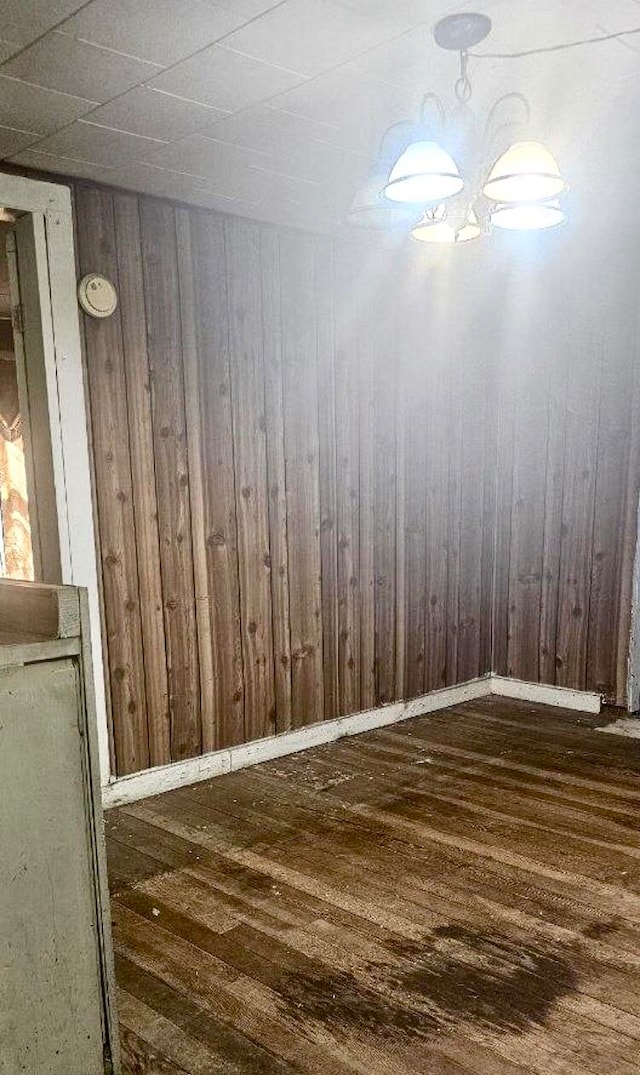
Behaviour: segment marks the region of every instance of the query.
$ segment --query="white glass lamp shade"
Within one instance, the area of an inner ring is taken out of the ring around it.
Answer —
[[[498,160],[493,167],[484,188],[484,193],[489,199],[502,203],[537,202],[554,198],[565,189],[566,183],[552,154],[539,142],[519,142],[512,145]]]
[[[440,244],[453,244],[469,242],[479,237],[482,232],[476,215],[473,209],[469,210],[466,220],[458,230],[446,217],[446,211],[444,206],[438,206],[435,213],[426,212],[411,232],[413,239],[422,242]]]
[[[499,205],[494,208],[491,214],[491,226],[508,230],[525,230],[530,231],[548,229],[563,223],[566,217],[558,199],[544,203],[527,203],[512,205]]]
[[[410,144],[399,157],[392,169],[384,190],[385,196],[392,201],[408,203],[428,203],[439,202],[458,193],[463,188],[463,181],[453,157],[434,141],[417,141]]]
[[[415,211],[412,207],[388,201],[383,195],[383,189],[387,181],[387,171],[375,174],[360,187],[354,197],[347,218],[348,223],[362,227],[379,228],[392,227],[402,224],[406,225],[408,221],[415,217]]]

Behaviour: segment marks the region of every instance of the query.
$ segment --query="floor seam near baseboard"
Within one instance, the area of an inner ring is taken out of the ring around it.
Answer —
[[[598,694],[542,684],[535,684],[489,673],[481,677],[431,692],[412,700],[392,703],[367,711],[333,719],[281,734],[114,779],[103,788],[103,806],[109,808],[196,783],[250,766],[390,725],[493,695],[593,713],[600,712],[601,698]]]

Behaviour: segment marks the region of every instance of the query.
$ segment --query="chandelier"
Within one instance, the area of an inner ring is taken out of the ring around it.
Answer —
[[[568,187],[551,152],[542,144],[529,138],[530,108],[522,93],[506,93],[494,103],[481,130],[469,103],[473,92],[468,74],[469,50],[487,38],[493,24],[485,14],[465,13],[445,17],[433,27],[437,46],[459,53],[460,72],[454,86],[456,104],[448,113],[439,97],[432,92],[424,95],[417,124],[407,120],[391,125],[380,142],[379,161],[367,183],[356,193],[348,218],[350,223],[369,227],[406,226],[416,241],[443,244],[467,243],[491,232],[493,228],[529,231],[550,228],[562,223],[566,217],[559,198]],[[391,156],[388,143],[393,142],[395,152]]]

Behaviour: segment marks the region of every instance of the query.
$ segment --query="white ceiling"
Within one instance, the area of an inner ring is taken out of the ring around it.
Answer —
[[[640,26],[640,0],[479,0],[470,4],[440,0],[88,0],[4,0],[0,8],[0,159],[46,171],[85,177],[237,213],[317,228],[334,228],[342,220],[355,186],[369,169],[382,133],[390,123],[413,115],[424,92],[434,89],[450,100],[458,59],[436,48],[430,30],[441,15],[472,8],[491,15],[494,33],[477,51],[514,51]],[[486,110],[496,95],[512,88],[526,93],[532,102],[535,130],[555,151],[574,188],[595,183],[599,167],[613,167],[601,148],[628,144],[640,87],[640,34],[602,44],[520,60],[471,60],[476,108]]]

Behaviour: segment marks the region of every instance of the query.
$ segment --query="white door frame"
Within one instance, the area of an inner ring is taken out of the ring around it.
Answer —
[[[101,782],[104,787],[110,780],[109,736],[102,645],[102,631],[92,493],[88,424],[76,290],[76,270],[71,193],[69,187],[0,172],[0,204],[36,217],[36,254],[38,265],[48,276],[51,305],[50,310],[52,330],[45,345],[45,366],[60,547],[62,582],[84,587],[88,590],[96,704]]]

